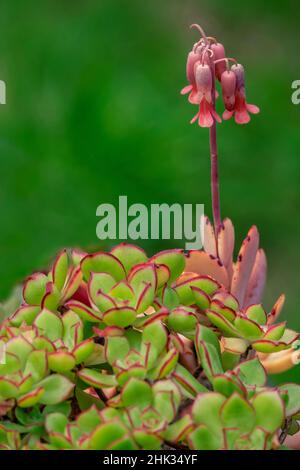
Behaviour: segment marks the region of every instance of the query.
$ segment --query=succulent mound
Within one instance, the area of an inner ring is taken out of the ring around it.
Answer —
[[[92,254],[63,250],[56,259],[49,273],[35,273],[24,284],[22,305],[0,325],[0,338],[6,349],[6,361],[0,367],[0,449],[150,449],[173,448],[208,449],[265,449],[278,448],[287,434],[297,432],[297,415],[300,410],[300,385],[288,384],[275,388],[267,388],[263,359],[283,351],[294,354],[298,347],[298,334],[285,328],[285,323],[273,324],[279,309],[278,302],[268,315],[261,304],[249,302],[261,295],[262,269],[257,268],[257,256],[262,257],[253,228],[243,245],[236,264],[232,264],[229,243],[229,224],[218,247],[225,247],[226,260],[222,254],[212,254],[213,236],[208,237],[204,251],[185,253],[182,249],[163,251],[149,259],[141,248],[124,243],[114,247],[110,253],[100,252]]]

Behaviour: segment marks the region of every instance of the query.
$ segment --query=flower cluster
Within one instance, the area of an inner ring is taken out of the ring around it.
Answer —
[[[191,25],[197,27],[200,31],[203,37],[194,45],[192,50],[188,55],[186,69],[186,73],[189,84],[181,90],[182,95],[189,94],[188,99],[190,103],[199,106],[199,110],[190,123],[197,121],[201,127],[212,127],[215,122],[221,122],[221,118],[217,113],[215,107],[215,101],[218,96],[215,83],[217,79],[220,83],[225,110],[223,114],[223,119],[226,120],[234,116],[236,124],[247,124],[250,120],[249,113],[255,114],[259,113],[259,108],[252,104],[246,102],[244,67],[233,59],[226,57],[224,46],[213,38],[207,37],[201,28],[197,25]],[[235,62],[230,68],[230,62]]]

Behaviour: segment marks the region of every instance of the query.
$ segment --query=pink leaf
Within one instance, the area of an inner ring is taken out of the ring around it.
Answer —
[[[267,271],[267,262],[266,258],[265,253],[262,249],[259,249],[257,253],[254,266],[251,275],[246,294],[245,298],[244,307],[261,302],[261,300],[265,284]]]
[[[252,270],[254,265],[259,244],[259,234],[256,226],[252,226],[249,231],[247,236],[244,240],[239,253],[237,261],[235,265],[234,270],[232,281],[231,292],[238,300],[241,306],[243,307],[245,296],[250,278]]]

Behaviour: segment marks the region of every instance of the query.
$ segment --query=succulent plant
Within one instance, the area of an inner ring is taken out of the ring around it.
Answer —
[[[241,312],[237,299],[220,281],[210,276],[186,270],[196,253],[187,253],[182,250],[167,250],[149,258],[140,248],[124,243],[117,246],[109,253],[81,254],[76,266],[73,252],[63,251],[57,258],[49,274],[38,273],[25,281],[21,306],[2,323],[0,333],[6,348],[6,363],[0,365],[0,446],[4,449],[159,449],[165,446],[180,446],[193,449],[272,448],[279,446],[280,431],[287,419],[291,422],[300,410],[300,386],[293,384],[271,389],[266,386],[266,373],[257,353],[257,334],[264,336],[278,328],[277,337],[290,335],[288,345],[297,343],[297,334],[284,332],[285,325],[268,326],[268,318],[261,305],[249,306]],[[69,289],[75,272],[77,289]],[[254,337],[248,330],[248,319],[251,328],[256,328]],[[268,417],[265,412],[271,405],[273,414]]]
[[[201,126],[210,128],[212,167],[212,193],[214,226],[206,216],[202,221],[204,235],[204,249],[187,252],[181,249],[163,251],[149,258],[142,248],[122,242],[109,252],[86,253],[76,250],[63,250],[57,257],[50,271],[32,274],[24,283],[21,301],[19,288],[1,310],[0,341],[5,350],[5,360],[0,362],[0,449],[24,450],[79,449],[85,450],[192,449],[206,450],[229,449],[280,449],[287,436],[297,434],[300,415],[300,385],[289,383],[274,387],[267,385],[267,373],[281,372],[299,362],[299,334],[286,328],[285,322],[275,323],[285,301],[281,295],[269,313],[261,304],[266,275],[266,258],[263,250],[259,248],[259,235],[255,226],[250,229],[234,264],[234,227],[229,219],[221,220],[218,190],[216,140],[215,79],[220,80],[225,107],[224,120],[233,115],[238,123],[249,122],[248,112],[257,113],[259,109],[245,102],[243,67],[237,65],[229,69],[223,46],[205,35],[199,26],[203,36],[189,55],[187,67],[189,102],[200,105],[197,117]]]

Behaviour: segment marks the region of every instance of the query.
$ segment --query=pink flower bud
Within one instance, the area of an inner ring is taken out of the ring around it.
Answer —
[[[214,55],[213,60],[217,60],[225,58],[225,51],[224,47],[221,43],[211,44],[211,50],[213,51]],[[226,69],[226,62],[224,61],[220,61],[215,65],[215,69],[216,75],[219,81],[221,80],[221,76],[222,74]]]
[[[186,73],[188,82],[193,85],[195,82],[194,67],[196,62],[199,61],[199,55],[197,52],[191,51],[188,55],[186,67]]]
[[[235,101],[236,81],[236,76],[234,72],[232,71],[227,71],[227,70],[221,74],[221,79],[222,93],[225,107],[228,111],[232,111],[234,108]]]
[[[236,83],[237,89],[241,89],[244,88],[245,84],[245,78],[244,67],[240,64],[234,64],[231,68],[231,69],[234,73],[236,77]]]
[[[212,75],[210,67],[208,65],[199,63],[200,64],[196,64],[195,69],[195,75],[198,94],[204,96],[208,102],[211,102],[212,79]]]

